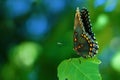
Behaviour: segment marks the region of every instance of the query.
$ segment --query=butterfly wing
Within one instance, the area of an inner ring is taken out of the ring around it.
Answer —
[[[94,33],[92,31],[90,26],[88,26],[90,23],[89,24],[85,22],[90,22],[88,20],[90,19],[85,19],[86,17],[82,14],[84,13],[80,13],[78,8],[77,8],[75,16],[74,29],[74,33],[73,37],[74,41],[74,50],[77,51],[78,55],[82,56],[83,57],[92,57],[96,54],[98,49],[98,45],[95,40],[96,39],[93,39],[94,36],[93,35]]]
[[[81,17],[83,24],[84,27],[86,32],[90,35],[91,35],[91,38],[95,40],[97,39],[94,37],[94,33],[92,31],[92,26],[90,22],[90,18],[88,10],[86,8],[82,8],[84,9],[81,9],[80,14],[81,12]]]
[[[89,53],[89,49],[90,47],[88,43],[88,42],[87,38],[86,40],[87,36],[84,29],[83,24],[81,20],[79,9],[77,9],[76,12],[75,16],[74,29],[74,33],[73,37],[74,41],[74,50],[77,51],[78,55],[83,56],[81,57],[86,57],[90,54],[87,53]]]

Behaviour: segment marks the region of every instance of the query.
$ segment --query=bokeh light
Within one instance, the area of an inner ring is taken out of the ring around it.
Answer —
[[[111,63],[112,67],[117,71],[120,72],[120,51],[118,51],[113,57]]]
[[[110,12],[114,10],[116,6],[118,1],[116,0],[108,0],[105,6],[105,10],[106,12]]]
[[[108,16],[104,14],[100,14],[102,15],[99,15],[95,24],[96,29],[99,30],[104,29],[102,28],[106,27],[107,24],[109,20]]]
[[[7,10],[8,14],[6,14],[12,17],[15,17],[20,16],[26,13],[30,10],[31,4],[30,0],[29,3],[27,0],[27,2],[24,0],[7,0],[6,5]],[[17,7],[16,8],[16,6],[17,6]]]
[[[108,0],[95,0],[94,5],[96,7],[100,6],[104,4],[106,4],[104,3]]]
[[[36,15],[32,15],[28,20],[26,23],[26,34],[28,34],[27,37],[28,35],[31,36],[34,40],[34,38],[37,39],[38,39],[45,34],[48,30],[49,29],[48,24],[47,18],[43,15],[38,15],[40,14]]]
[[[32,66],[37,58],[41,53],[42,48],[40,47],[41,46],[33,42],[25,42],[23,43],[22,43],[14,48],[13,49],[11,52],[11,56],[12,54],[11,58],[16,65],[20,67],[28,67]]]
[[[52,13],[57,13],[61,11],[65,8],[65,0],[51,0],[53,1],[48,0],[44,0],[44,2],[47,6],[49,11]]]

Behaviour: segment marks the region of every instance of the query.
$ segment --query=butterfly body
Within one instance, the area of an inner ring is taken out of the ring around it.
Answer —
[[[80,10],[83,12],[81,12],[80,13],[79,8],[77,8],[75,16],[74,29],[74,33],[73,37],[74,41],[74,50],[78,52],[76,53],[81,56],[86,58],[87,57],[92,57],[96,54],[99,47],[96,41],[95,40],[94,33],[92,31],[90,23],[88,16],[89,16],[88,13],[89,12],[85,9]]]

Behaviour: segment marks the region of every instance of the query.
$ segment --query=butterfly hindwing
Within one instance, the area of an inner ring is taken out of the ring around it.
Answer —
[[[79,34],[79,32],[75,31],[74,32],[74,50],[76,50],[78,55],[83,56],[81,57],[85,57],[90,54],[88,54],[89,52],[89,45],[87,41],[84,37],[85,36],[81,36],[84,34]]]

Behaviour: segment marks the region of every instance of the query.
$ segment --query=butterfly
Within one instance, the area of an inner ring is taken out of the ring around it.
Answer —
[[[99,47],[94,34],[92,31],[92,26],[90,22],[89,13],[87,9],[85,8],[81,8],[83,9],[79,10],[79,7],[77,7],[75,15],[74,24],[74,32],[73,39],[74,45],[74,49],[77,53],[78,55],[85,58],[88,57],[93,57],[97,52],[98,54],[98,51]]]

